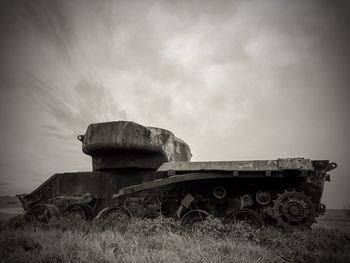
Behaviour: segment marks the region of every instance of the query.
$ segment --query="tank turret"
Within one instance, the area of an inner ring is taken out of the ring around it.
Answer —
[[[92,157],[92,166],[94,171],[115,169],[120,168],[129,168],[156,169],[164,162],[190,161],[191,157],[190,147],[183,141],[175,136],[172,132],[161,128],[147,127],[141,125],[133,122],[121,121],[114,122],[98,123],[89,125],[84,135],[79,135],[78,138],[82,143],[82,148],[83,152]]]

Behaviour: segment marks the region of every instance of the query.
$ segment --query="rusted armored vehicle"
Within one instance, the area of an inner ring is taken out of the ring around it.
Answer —
[[[240,220],[259,226],[264,224],[275,225],[287,230],[297,228],[310,228],[316,217],[325,213],[325,205],[320,203],[325,181],[329,181],[328,171],[335,169],[337,165],[326,160],[312,160],[301,158],[283,158],[275,160],[204,162],[191,162],[191,152],[188,145],[168,130],[143,126],[133,122],[119,121],[113,122],[90,124],[84,135],[79,135],[78,139],[82,142],[82,151],[92,157],[92,171],[55,174],[30,194],[19,196],[26,213],[26,219],[31,220],[47,221],[52,216],[73,215],[89,220],[122,220],[128,217],[152,218],[158,216],[174,217],[180,220],[182,224],[193,224],[210,216],[222,218],[226,220]]]

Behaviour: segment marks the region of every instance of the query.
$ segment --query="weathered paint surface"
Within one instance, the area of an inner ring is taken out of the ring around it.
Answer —
[[[171,162],[163,163],[157,170],[158,172],[171,171],[187,172],[194,171],[256,171],[264,171],[268,170],[272,171],[287,170],[304,170],[309,171],[313,170],[312,162],[308,159],[300,158],[285,158],[287,159],[267,160],[238,161],[231,161],[209,162]]]
[[[234,175],[229,173],[216,173],[206,172],[202,173],[198,172],[199,173],[189,173],[178,175],[171,176],[167,178],[162,178],[151,181],[127,187],[120,189],[118,193],[115,197],[122,196],[128,194],[134,193],[140,191],[148,190],[167,185],[169,185],[181,182],[202,180],[213,179],[234,178]],[[266,174],[262,173],[257,173],[253,174],[242,174],[238,177],[253,178],[257,178],[266,177]],[[270,176],[272,177],[277,178],[282,178],[284,174],[276,173]]]
[[[190,148],[185,142],[178,138],[170,131],[163,129],[151,127],[146,127],[133,122],[119,121],[115,122],[99,123],[89,125],[85,134],[78,137],[82,142],[82,148],[83,152],[91,156],[93,161],[93,170],[100,170],[131,167],[135,168],[152,169],[156,169],[164,162],[170,162],[181,161],[188,162],[191,158],[191,153]]]
[[[106,172],[107,171],[85,172],[59,173],[55,174],[42,184],[38,188],[28,195],[24,196],[24,201],[28,203],[38,200],[45,200],[53,197],[62,195],[79,196],[88,193],[94,197],[103,198],[111,198],[112,194],[118,193],[118,189],[131,185],[154,180],[160,177],[160,175],[153,171],[137,170],[117,170]]]

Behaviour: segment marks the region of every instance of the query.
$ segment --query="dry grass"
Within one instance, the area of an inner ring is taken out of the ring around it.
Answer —
[[[333,229],[318,228],[311,231],[288,233],[283,233],[273,228],[253,229],[243,225],[224,225],[218,220],[214,219],[207,222],[202,226],[194,230],[181,227],[175,221],[168,219],[141,220],[135,219],[123,224],[92,223],[81,221],[69,221],[65,219],[54,220],[45,225],[28,225],[18,218],[11,225],[0,231],[0,262],[7,262],[350,262],[350,233]]]

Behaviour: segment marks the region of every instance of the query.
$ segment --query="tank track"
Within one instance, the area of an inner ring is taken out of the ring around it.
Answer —
[[[115,221],[123,221],[130,217],[149,218],[153,218],[161,216],[175,218],[185,225],[191,225],[210,217],[217,217],[223,219],[224,222],[231,222],[235,223],[239,221],[258,227],[265,225],[272,225],[280,228],[286,231],[290,231],[296,229],[310,229],[316,218],[319,214],[316,210],[316,205],[311,201],[311,197],[302,192],[297,191],[293,189],[281,192],[265,191],[259,191],[255,193],[248,193],[237,196],[227,196],[228,189],[221,187],[214,187],[211,198],[193,193],[179,194],[183,189],[178,190],[172,187],[161,194],[157,191],[142,192],[115,198],[115,204],[104,208],[97,213],[94,210],[94,205],[97,200],[92,200],[84,204],[83,199],[79,202],[73,201],[67,202],[63,205],[64,197],[46,200],[51,203],[41,203],[33,206],[26,211],[26,218],[30,221],[34,221],[47,222],[50,218],[59,216],[72,217],[87,220],[102,221],[100,220]]]

